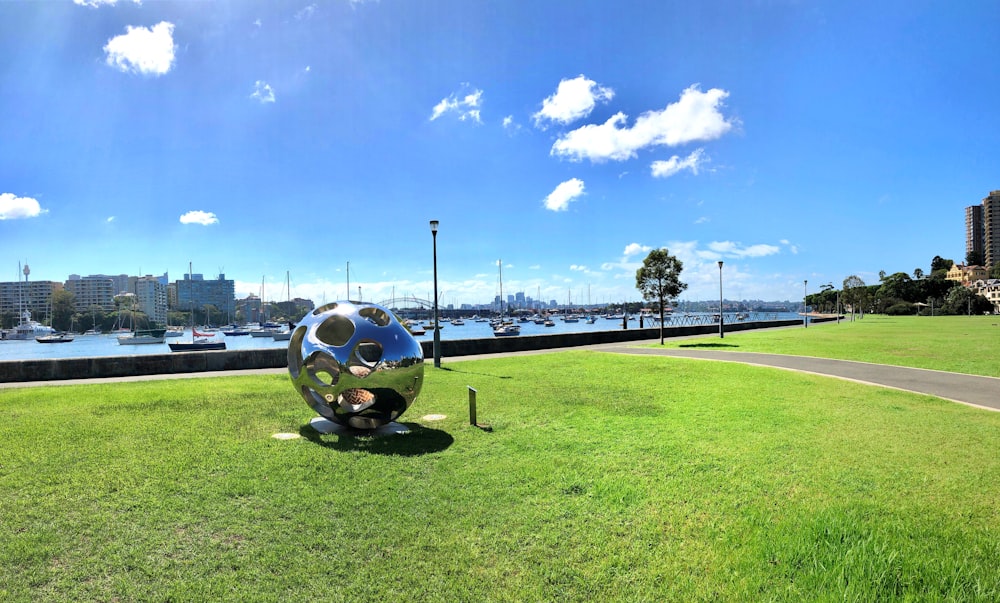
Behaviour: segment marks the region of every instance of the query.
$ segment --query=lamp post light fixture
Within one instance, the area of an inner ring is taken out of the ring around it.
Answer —
[[[720,339],[724,337],[724,329],[723,306],[722,272],[723,265],[723,261],[719,259],[718,264],[720,275],[719,281],[720,283],[720,310],[719,333]]]
[[[433,241],[433,269],[434,291],[433,355],[434,364],[435,368],[440,368],[441,363],[440,358],[440,340],[439,317],[438,292],[437,271],[436,246],[436,238],[439,222],[438,220],[431,220],[430,225]]]
[[[808,327],[807,301],[807,285],[808,281],[804,279],[804,289],[803,308],[803,312],[804,328]]]

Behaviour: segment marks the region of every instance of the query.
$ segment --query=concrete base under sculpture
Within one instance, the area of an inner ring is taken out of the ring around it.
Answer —
[[[360,435],[368,435],[378,437],[409,434],[412,431],[404,425],[396,422],[390,422],[375,429],[367,430],[362,430],[339,424],[322,417],[315,417],[310,422],[310,426],[320,434],[329,434],[353,436]]]

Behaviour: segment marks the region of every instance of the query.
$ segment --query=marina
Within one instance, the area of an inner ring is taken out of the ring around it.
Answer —
[[[114,334],[98,335],[73,335],[73,341],[56,345],[44,345],[33,340],[0,340],[0,361],[59,358],[103,357],[169,353],[168,342],[122,347]],[[548,326],[529,319],[515,323],[521,327],[520,336],[622,330],[622,316],[607,318],[599,316],[593,321],[581,320],[574,322],[563,321],[559,316],[551,315]],[[443,319],[441,323],[441,340],[494,338],[494,329],[488,322],[467,319],[456,325]],[[221,330],[215,338],[224,341],[228,350],[243,350],[281,348],[287,347],[288,341],[273,338],[223,335]],[[727,313],[723,314],[725,324],[757,320],[780,320],[801,317],[794,313]],[[671,314],[667,326],[718,324],[718,314],[701,313]],[[429,340],[433,337],[432,323],[426,320],[422,322],[424,334],[415,336],[418,341]],[[637,329],[641,320],[636,316],[629,316],[628,329]],[[185,329],[181,337],[191,341],[192,335],[191,329]],[[656,325],[644,317],[643,326],[648,328]]]

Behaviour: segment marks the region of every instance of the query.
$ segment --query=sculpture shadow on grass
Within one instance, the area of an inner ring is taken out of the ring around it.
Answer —
[[[496,375],[487,373],[483,373],[472,371],[460,370],[448,367],[440,367],[440,370],[464,374],[474,375],[488,377],[505,380],[508,379],[513,379],[513,377],[505,375]]]
[[[322,447],[342,451],[361,451],[373,454],[396,456],[416,456],[441,452],[447,449],[454,442],[454,438],[445,431],[428,428],[415,423],[402,423],[410,432],[405,434],[375,435],[370,431],[360,430],[346,430],[338,434],[321,434],[308,423],[300,427],[299,434],[304,438]]]
[[[684,348],[707,348],[711,349],[714,348],[737,348],[740,346],[736,344],[718,343],[693,343],[691,344],[680,344],[679,347]]]

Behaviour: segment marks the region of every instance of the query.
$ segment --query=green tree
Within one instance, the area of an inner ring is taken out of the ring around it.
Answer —
[[[842,301],[845,305],[849,305],[851,309],[852,321],[854,318],[854,314],[861,308],[863,317],[863,309],[862,304],[866,295],[865,284],[861,278],[855,275],[851,275],[843,280],[843,288]]]
[[[984,297],[963,286],[952,287],[945,299],[942,309],[942,313],[949,314],[959,315],[968,314],[983,314],[993,311],[992,303]]]
[[[932,274],[936,272],[942,271],[946,273],[951,267],[954,262],[952,260],[943,258],[940,256],[934,256],[931,262],[931,270]]]
[[[981,252],[973,251],[968,251],[965,257],[966,265],[973,266],[983,266],[985,261]]]
[[[920,268],[919,267],[913,270],[913,279],[915,280],[919,280],[923,278],[924,276],[924,271]]]
[[[990,278],[1000,278],[1000,261],[992,265],[990,273]]]
[[[72,292],[64,290],[57,290],[51,295],[50,300],[52,311],[51,325],[54,329],[62,331],[69,331],[72,327],[72,320],[75,309],[75,297]]]
[[[643,265],[636,271],[636,286],[641,292],[645,301],[654,301],[658,302],[660,342],[662,346],[664,340],[664,312],[666,304],[677,298],[688,285],[678,280],[684,265],[665,248],[652,250],[643,261]]]
[[[919,300],[914,298],[916,290],[912,280],[906,273],[901,272],[897,272],[882,279],[882,284],[879,289],[878,297],[885,303],[889,303],[889,300],[899,300],[912,303]]]

